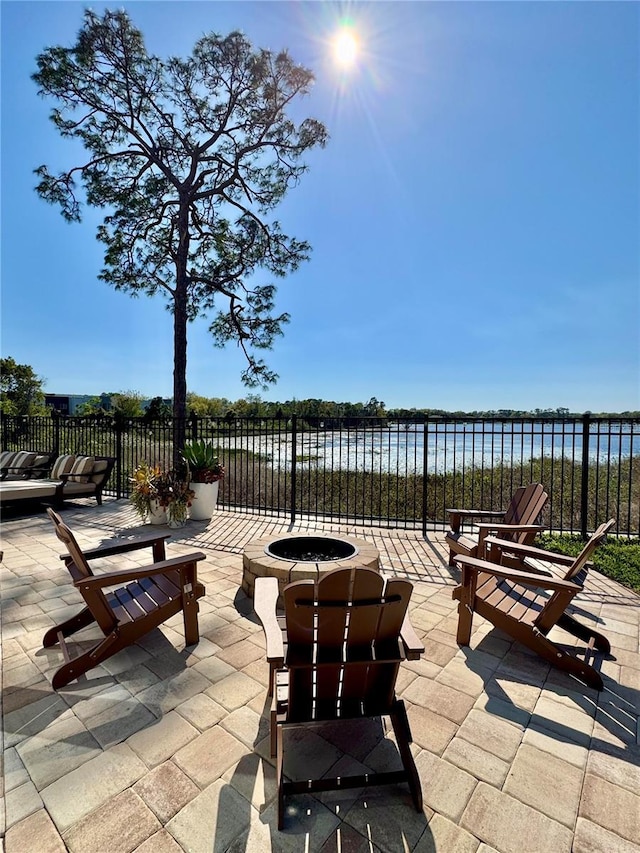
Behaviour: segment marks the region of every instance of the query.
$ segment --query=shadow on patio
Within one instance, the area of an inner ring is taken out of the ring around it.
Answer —
[[[410,615],[427,651],[419,661],[403,663],[397,688],[407,704],[425,804],[422,815],[415,813],[405,786],[289,798],[285,832],[277,832],[274,805],[275,786],[268,739],[267,667],[262,632],[246,596],[239,589],[243,548],[250,540],[292,529],[284,520],[219,511],[212,523],[194,522],[172,534],[170,551],[205,550],[208,559],[198,567],[208,595],[200,601],[200,643],[185,650],[180,615],[56,694],[48,681],[61,652],[41,649],[43,632],[78,606],[79,599],[59,558],[60,546],[44,513],[3,521],[2,617],[5,843],[7,853],[38,850],[103,851],[286,851],[291,850],[472,851],[540,851],[633,850],[640,844],[640,748],[638,744],[640,657],[638,646],[639,598],[594,572],[578,601],[582,617],[598,620],[612,644],[612,655],[601,663],[606,689],[599,694],[552,668],[477,617],[470,648],[459,649],[455,641],[457,618],[451,591],[456,582],[440,534],[426,540],[414,532],[332,526],[333,532],[360,536],[377,545],[384,568],[415,583]],[[325,727],[290,736],[296,740],[289,772],[345,773],[392,768],[396,755],[393,739],[378,723],[354,732]],[[133,535],[140,527],[126,501],[96,507],[69,504],[63,515],[84,546],[95,546],[116,535]],[[293,529],[315,531],[323,527],[302,522]],[[95,635],[87,628],[80,643]]]

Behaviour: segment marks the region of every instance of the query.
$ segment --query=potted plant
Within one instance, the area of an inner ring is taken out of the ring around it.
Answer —
[[[169,527],[177,528],[183,526],[186,522],[188,510],[191,506],[194,498],[194,492],[190,487],[184,476],[179,471],[171,470],[165,473],[164,488],[164,495],[160,500],[161,504],[166,504],[167,522]]]
[[[207,520],[212,517],[217,501],[220,480],[224,477],[225,471],[224,467],[220,462],[213,445],[207,441],[192,440],[187,442],[181,451],[181,455],[188,467],[190,476],[190,486],[194,493],[194,497],[190,512],[190,517],[195,520]]]
[[[175,470],[164,470],[159,466],[152,466],[144,461],[137,466],[131,479],[132,487],[130,499],[135,509],[143,520],[149,519],[151,524],[167,524],[171,527],[184,526],[194,493],[189,487],[185,477]]]
[[[167,520],[165,496],[166,498],[165,477],[164,473],[159,466],[151,466],[145,460],[136,467],[133,475],[130,479],[132,486],[130,497],[132,505],[143,521],[146,521],[148,516],[150,524],[166,524]]]

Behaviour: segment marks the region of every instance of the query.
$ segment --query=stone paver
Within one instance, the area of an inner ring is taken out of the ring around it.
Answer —
[[[552,818],[564,824],[571,829],[575,824],[583,782],[583,772],[573,765],[555,756],[524,743],[519,749],[514,759],[503,790],[507,793]]]
[[[41,650],[42,633],[53,621],[70,617],[82,603],[58,557],[59,545],[44,514],[3,521],[2,628],[4,768],[1,822],[5,853],[177,853],[190,850],[226,853],[286,853],[303,850],[327,853],[393,853],[400,851],[463,853],[570,853],[630,853],[640,848],[640,747],[638,713],[640,705],[640,598],[592,572],[579,605],[579,618],[600,620],[612,643],[612,657],[601,665],[607,688],[602,694],[582,686],[477,617],[470,647],[460,649],[455,642],[456,604],[450,597],[454,582],[441,536],[299,521],[299,532],[329,531],[360,536],[379,549],[383,566],[413,580],[412,622],[426,646],[422,659],[402,664],[396,690],[406,702],[424,800],[423,813],[415,813],[406,784],[287,797],[285,831],[277,832],[275,766],[270,755],[268,677],[262,630],[253,616],[252,603],[239,591],[244,544],[288,529],[288,520],[218,512],[210,524],[194,523],[172,535],[172,553],[202,548],[208,556],[198,569],[208,595],[200,601],[200,643],[187,650],[179,615],[58,693],[50,688],[51,675],[60,661],[59,649]],[[286,731],[285,772],[293,778],[393,770],[401,765],[390,724],[376,720]],[[127,502],[106,501],[101,508],[83,500],[64,508],[64,516],[87,548],[123,531],[134,532],[138,524]],[[99,636],[94,627],[76,636],[76,641]],[[128,565],[144,565],[147,554],[133,555]],[[104,566],[114,569],[122,564],[113,557]]]
[[[577,822],[574,839],[573,853],[637,853],[639,848],[637,844],[630,842],[611,832],[599,825],[580,817]]]
[[[613,832],[640,847],[640,796],[633,793],[597,776],[587,773],[584,783],[584,788],[580,808],[580,815],[585,818]]]
[[[522,738],[522,729],[510,722],[474,708],[468,714],[458,731],[458,736],[481,748],[504,761],[512,760],[516,753]]]
[[[239,760],[245,753],[244,745],[221,727],[217,726],[204,732],[175,754],[174,760],[177,764],[200,788],[204,788],[216,779],[230,766]]]
[[[461,825],[470,832],[503,853],[539,853],[544,850],[553,851],[557,853],[571,853],[572,832],[566,827],[512,797],[480,781],[462,817]]]
[[[160,822],[133,789],[128,789],[112,799],[77,823],[63,837],[71,853],[129,853],[150,836],[161,828]]]
[[[446,853],[475,853],[479,845],[479,840],[449,820],[436,813],[429,822],[427,830],[423,834],[415,849],[415,853],[438,853],[438,851],[446,851]]]
[[[170,760],[156,767],[134,784],[133,789],[153,812],[164,825],[182,808],[199,794],[199,788]]]
[[[126,742],[134,752],[138,754],[149,767],[154,767],[169,758],[182,747],[198,736],[198,729],[193,726],[175,711],[171,711],[160,719],[128,738]]]
[[[59,829],[63,830],[69,827],[116,794],[126,789],[146,773],[147,767],[131,749],[124,744],[119,744],[100,754],[77,769],[67,774],[44,789],[41,794],[46,807]]]
[[[478,779],[489,783],[501,789],[509,769],[509,763],[462,737],[455,737],[446,748],[443,757],[449,762],[466,771]]]
[[[45,809],[41,809],[7,830],[4,846],[5,853],[25,853],[29,851],[41,853],[65,853],[66,847]]]
[[[416,759],[416,765],[421,780],[424,803],[438,813],[455,821],[459,820],[477,784],[477,778],[426,750],[422,750]]]
[[[409,701],[438,713],[455,723],[462,723],[473,706],[474,698],[465,693],[461,692],[441,683],[422,677],[417,677],[406,689],[403,695]]]
[[[450,720],[426,708],[415,705],[409,708],[408,715],[412,734],[414,742],[421,747],[439,755],[443,753],[457,732],[457,725]]]

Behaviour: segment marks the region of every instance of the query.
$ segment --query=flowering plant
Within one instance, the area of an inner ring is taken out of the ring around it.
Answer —
[[[144,521],[151,510],[152,502],[157,502],[159,506],[166,509],[169,517],[178,520],[184,520],[194,494],[180,474],[173,470],[163,470],[159,465],[151,466],[144,460],[136,468],[130,480],[132,484],[130,499],[135,509]]]
[[[162,474],[162,497],[159,497],[160,506],[166,507],[169,520],[182,522],[186,520],[187,510],[190,506],[195,494],[188,484],[180,474],[173,469]]]

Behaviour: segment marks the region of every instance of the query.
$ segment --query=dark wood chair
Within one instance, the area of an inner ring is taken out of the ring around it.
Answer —
[[[205,595],[205,588],[197,579],[197,562],[207,558],[200,551],[166,560],[165,541],[170,534],[152,534],[140,536],[136,540],[112,544],[83,552],[72,533],[55,511],[50,508],[46,510],[53,521],[58,539],[66,546],[68,553],[62,556],[75,586],[85,600],[85,606],[73,617],[47,631],[43,639],[43,647],[48,648],[60,643],[65,662],[56,672],[52,682],[54,689],[59,689],[137,640],[175,614],[183,611],[186,646],[199,641],[197,599]],[[90,560],[131,552],[146,547],[151,547],[153,562],[142,568],[131,568],[94,575],[89,565]],[[65,638],[96,622],[104,635],[88,652],[72,658],[69,654]]]
[[[457,555],[461,555],[480,558],[484,557],[484,540],[492,533],[520,544],[529,545],[534,541],[536,534],[545,528],[537,523],[548,500],[548,495],[541,484],[535,483],[519,487],[514,494],[510,503],[506,510],[446,509],[450,519],[450,529],[445,538],[450,551],[449,565],[454,565],[454,560]],[[463,521],[476,518],[493,519],[478,523],[478,534],[471,534],[462,532]]]
[[[486,542],[492,559],[499,560],[501,549],[518,554],[527,569],[527,560],[541,560],[567,569],[563,577],[542,573],[539,562],[529,572],[471,557],[457,556],[454,561],[462,570],[462,582],[453,592],[453,598],[459,601],[457,643],[468,646],[471,635],[473,615],[477,613],[555,666],[570,673],[589,686],[603,690],[602,676],[588,661],[594,648],[605,654],[610,651],[610,644],[604,636],[576,619],[566,611],[572,600],[582,589],[587,571],[589,557],[616,521],[611,519],[599,526],[576,558],[488,536]],[[548,638],[548,633],[557,626],[587,643],[584,659],[565,649]]]
[[[385,578],[375,570],[364,568],[348,568],[330,571],[318,581],[304,580],[291,583],[283,590],[284,616],[279,620],[277,614],[278,586],[276,578],[257,578],[255,586],[255,610],[265,630],[267,659],[271,665],[270,692],[273,696],[271,715],[271,753],[275,755],[278,793],[278,829],[283,827],[285,794],[408,782],[415,808],[422,810],[422,796],[419,778],[410,749],[411,735],[404,703],[395,696],[395,684],[401,662],[405,659],[417,659],[424,650],[409,621],[407,609],[413,586],[406,580]],[[381,716],[390,716],[403,766],[402,770],[335,779],[284,781],[283,772],[284,753],[283,729],[288,726]]]

